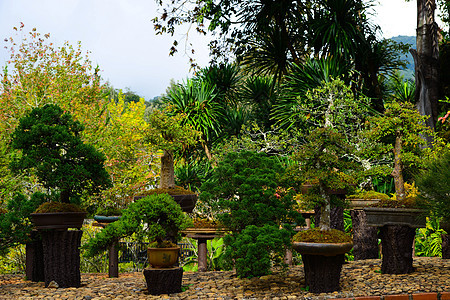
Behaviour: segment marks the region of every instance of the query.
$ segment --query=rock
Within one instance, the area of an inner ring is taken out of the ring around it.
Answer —
[[[59,288],[59,286],[57,282],[53,281],[52,281],[48,284],[47,288]]]

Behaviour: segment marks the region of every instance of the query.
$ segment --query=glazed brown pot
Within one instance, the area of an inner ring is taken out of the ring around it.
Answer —
[[[175,265],[176,261],[177,262],[180,249],[180,247],[173,247],[169,248],[148,248],[147,250],[148,260],[150,265],[154,268],[169,268]]]

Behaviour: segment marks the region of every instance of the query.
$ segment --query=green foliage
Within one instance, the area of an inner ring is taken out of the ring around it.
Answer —
[[[269,273],[271,262],[280,263],[279,256],[290,243],[289,239],[292,234],[287,225],[280,229],[286,223],[295,222],[300,225],[303,221],[300,214],[292,209],[294,204],[292,194],[281,187],[279,180],[279,174],[283,169],[275,157],[270,157],[266,154],[247,151],[228,153],[215,169],[209,180],[202,185],[200,197],[203,202],[210,205],[212,210],[218,213],[217,217],[225,227],[229,228],[233,233],[225,237],[225,258],[228,263],[235,266],[237,274],[242,277],[250,277],[259,276]]]
[[[179,114],[171,116],[168,115],[168,111],[162,111],[155,109],[149,113],[146,117],[149,126],[146,131],[145,136],[146,140],[160,149],[172,152],[179,151],[186,147],[196,144],[198,139],[200,136],[200,132],[196,131],[190,124],[186,124],[184,120],[189,117],[183,114]]]
[[[259,153],[247,151],[240,152],[229,152],[214,170],[212,176],[202,185],[201,190],[200,199],[205,203],[210,205],[213,210],[220,213],[218,217],[226,227],[237,233],[243,230],[246,226],[251,225],[262,226],[265,224],[280,225],[280,222],[286,222],[290,216],[294,220],[298,215],[290,210],[294,204],[291,194],[282,193],[279,199],[276,195],[279,184],[279,174],[284,171],[282,167],[275,157],[270,157],[264,153]]]
[[[140,199],[130,205],[122,211],[122,216],[119,220],[108,225],[84,246],[87,256],[93,256],[108,248],[115,240],[135,234],[138,239],[152,241],[163,242],[164,240],[174,242],[178,241],[181,237],[179,231],[187,227],[190,219],[183,213],[180,206],[167,194],[155,194]]]
[[[30,198],[21,194],[16,194],[7,204],[7,212],[3,214],[0,214],[0,253],[7,252],[8,248],[16,246],[20,244],[24,244],[30,240],[29,234],[30,234],[33,228],[30,218],[30,214],[34,212],[40,205],[48,200],[48,196],[38,192],[33,194]]]
[[[225,252],[226,261],[234,261],[236,272],[239,277],[246,277],[248,278],[257,277],[269,274],[273,264],[280,265],[283,261],[287,245],[290,245],[290,240],[291,236],[290,232],[275,225],[266,224],[260,227],[253,225],[247,226],[240,234],[234,235],[227,235],[224,239],[227,246]]]
[[[438,257],[442,256],[442,240],[441,235],[446,232],[440,228],[439,222],[439,218],[433,216],[427,219],[426,227],[417,229],[417,232],[415,238],[415,254],[418,256],[434,257]]]
[[[440,157],[431,160],[425,164],[425,169],[415,177],[420,193],[420,197],[424,199],[429,209],[434,213],[436,217],[441,217],[450,222],[450,151],[447,151],[443,153],[442,152]]]
[[[220,271],[224,269],[223,265],[224,253],[224,242],[223,238],[215,238],[212,240],[207,240],[207,263],[209,270],[214,271]],[[198,248],[197,243],[190,242],[191,246],[190,250],[194,251],[194,255],[188,257],[186,262],[183,266],[184,271],[198,271]]]
[[[17,245],[10,249],[10,251],[4,255],[0,255],[0,274],[21,274],[25,273],[25,266],[26,260],[25,245]]]
[[[11,168],[17,172],[31,169],[36,171],[36,175],[45,188],[56,189],[60,192],[60,201],[67,203],[78,200],[82,192],[97,193],[103,188],[109,187],[111,183],[108,174],[103,166],[105,159],[104,155],[97,151],[93,146],[83,143],[79,135],[83,129],[81,123],[73,120],[72,116],[56,105],[47,104],[40,108],[35,108],[22,117],[13,135],[12,145],[14,149],[22,150],[22,156],[11,163]]]

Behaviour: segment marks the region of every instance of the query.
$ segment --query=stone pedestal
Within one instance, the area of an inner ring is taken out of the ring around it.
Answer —
[[[302,254],[302,258],[304,267],[305,279],[306,286],[308,286],[310,292],[317,293],[325,293],[339,290],[339,284],[342,265],[345,260],[345,254],[342,254],[334,256],[312,255],[306,254]]]
[[[375,259],[379,258],[378,237],[378,228],[374,227],[370,227],[367,225],[365,212],[361,209],[355,209],[351,211],[351,215],[353,231],[353,250],[354,260]]]
[[[55,281],[60,288],[73,287],[80,287],[81,282],[80,267],[80,252],[79,248],[81,244],[81,237],[83,232],[80,230],[64,230],[60,231],[54,230],[49,230],[47,231],[41,231],[44,254],[45,287],[47,287],[51,281]]]
[[[30,280],[34,282],[41,282],[45,280],[44,269],[44,260],[43,247],[42,240],[40,234],[36,231],[31,231],[31,241],[26,244],[26,276],[27,280]]]
[[[450,234],[442,234],[442,258],[445,259],[450,259]]]
[[[147,285],[148,292],[153,295],[168,294],[178,293],[181,292],[183,269],[182,267],[176,267],[174,268],[146,268],[143,272]]]
[[[386,225],[380,228],[380,234],[382,246],[382,263],[381,270],[383,274],[406,274],[414,271],[413,265],[412,248],[415,235],[415,229],[405,225]]]

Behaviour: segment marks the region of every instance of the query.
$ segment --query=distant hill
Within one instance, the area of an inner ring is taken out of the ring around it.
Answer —
[[[413,79],[414,77],[414,61],[412,56],[409,52],[405,57],[407,61],[406,69],[401,71],[401,73],[405,78],[406,79]],[[390,39],[396,42],[400,42],[406,44],[410,44],[411,48],[416,49],[416,37],[414,36],[402,36],[400,35],[395,37],[391,37]]]

